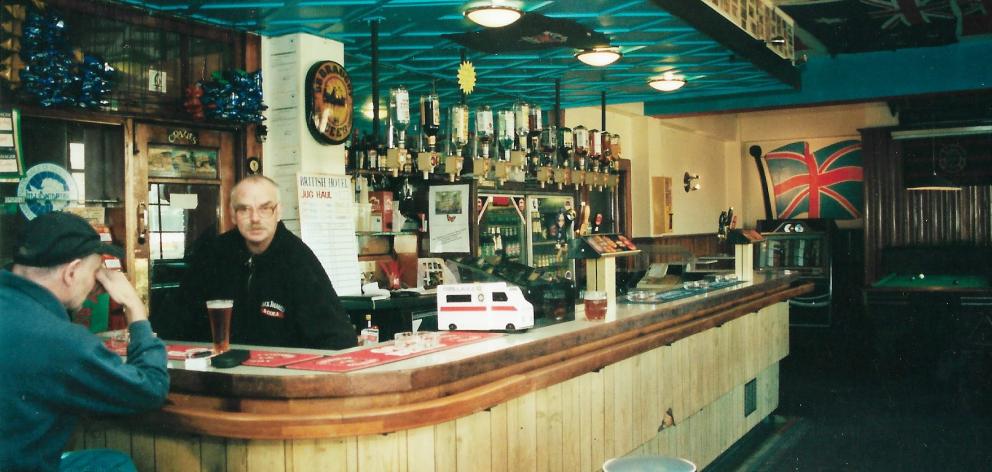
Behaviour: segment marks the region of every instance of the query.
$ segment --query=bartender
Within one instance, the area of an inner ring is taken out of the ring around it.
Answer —
[[[179,338],[209,342],[210,332],[205,302],[214,299],[234,299],[234,305],[231,323],[231,343],[242,344],[329,349],[341,349],[355,346],[357,340],[355,331],[324,269],[309,247],[280,221],[281,213],[278,185],[266,176],[248,176],[233,188],[230,199],[232,220],[237,227],[203,244],[188,258],[187,273],[181,285],[181,301],[185,306],[188,317]]]

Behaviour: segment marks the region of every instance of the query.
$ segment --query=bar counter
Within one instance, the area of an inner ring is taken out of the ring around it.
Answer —
[[[167,405],[157,412],[124,419],[91,419],[77,432],[75,447],[115,447],[131,454],[140,470],[598,470],[605,459],[629,454],[658,453],[689,458],[702,468],[778,406],[778,363],[788,352],[788,299],[813,289],[790,275],[756,275],[754,281],[663,304],[619,304],[616,319],[558,323],[350,373],[332,373],[242,366],[231,369],[185,370],[179,361],[169,361],[172,386]],[[296,352],[320,351],[277,349]]]

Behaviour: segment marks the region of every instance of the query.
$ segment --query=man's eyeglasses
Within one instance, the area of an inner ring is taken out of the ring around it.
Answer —
[[[279,204],[267,204],[256,208],[247,206],[236,206],[234,209],[235,215],[239,218],[247,218],[254,213],[261,218],[269,218],[273,216],[278,205]]]

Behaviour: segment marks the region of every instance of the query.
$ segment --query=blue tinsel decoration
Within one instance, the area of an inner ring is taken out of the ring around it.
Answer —
[[[261,123],[265,118],[260,114],[266,108],[262,101],[261,71],[250,73],[240,70],[215,72],[209,82],[204,81],[200,83],[204,93],[201,99],[206,117],[211,119],[241,123]]]
[[[85,108],[96,108],[110,104],[104,97],[111,92],[115,70],[110,65],[92,56],[84,56],[81,64],[75,62],[65,35],[65,21],[56,14],[45,15],[34,9],[28,14],[22,27],[23,33],[20,54],[26,65],[21,73],[22,91],[28,98],[39,103],[42,107],[65,106],[77,106]]]

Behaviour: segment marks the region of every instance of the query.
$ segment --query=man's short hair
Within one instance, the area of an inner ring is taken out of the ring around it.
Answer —
[[[280,203],[280,198],[279,185],[272,179],[260,174],[254,174],[246,177],[232,187],[230,197],[231,204],[233,207],[235,194],[240,185],[247,183],[257,183],[266,182],[271,185],[276,189],[276,198],[275,202],[276,204]]]

